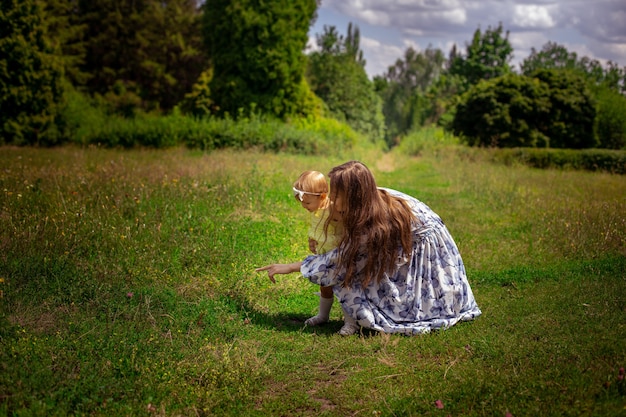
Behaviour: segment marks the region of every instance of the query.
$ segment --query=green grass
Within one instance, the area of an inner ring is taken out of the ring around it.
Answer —
[[[626,181],[623,176],[600,173],[536,169],[490,164],[487,152],[464,153],[456,144],[425,146],[419,157],[404,157],[395,152],[383,155],[373,147],[320,157],[229,151],[206,153],[182,149],[121,151],[93,148],[40,149],[3,147],[0,155],[0,415],[30,416],[207,415],[310,416],[317,415],[442,416],[613,416],[626,415],[625,388],[617,374],[626,361]],[[424,201],[442,216],[459,245],[482,316],[475,321],[420,337],[389,336],[366,331],[357,338],[336,335],[342,324],[338,302],[333,307],[330,324],[317,328],[305,328],[302,321],[317,311],[317,288],[296,274],[280,277],[275,285],[253,269],[270,262],[295,260],[307,256],[306,214],[289,193],[292,181],[305,169],[325,171],[348,159],[362,159],[374,172],[380,185],[405,191]]]

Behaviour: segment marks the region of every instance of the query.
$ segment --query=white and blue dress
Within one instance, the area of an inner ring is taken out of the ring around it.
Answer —
[[[405,199],[418,221],[413,226],[414,238],[412,252],[406,255],[402,250],[394,272],[385,275],[379,283],[373,278],[366,287],[362,286],[358,274],[364,269],[366,257],[372,254],[363,253],[357,263],[356,276],[350,288],[342,286],[345,276],[345,269],[338,264],[338,248],[321,255],[310,255],[303,261],[300,272],[313,283],[324,286],[331,286],[345,313],[351,316],[363,327],[387,333],[400,333],[410,335],[427,333],[435,329],[447,328],[461,321],[471,320],[481,315],[468,281],[460,253],[452,237],[440,217],[421,201],[395,190],[385,189],[390,195]]]

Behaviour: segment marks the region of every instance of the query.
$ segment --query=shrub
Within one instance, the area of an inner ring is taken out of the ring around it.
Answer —
[[[452,126],[454,133],[461,136],[470,145],[504,147],[544,147],[581,149],[595,147],[594,124],[596,111],[591,92],[582,78],[571,72],[552,70],[539,70],[528,77],[515,74],[510,74],[488,81],[482,81],[470,89],[462,98],[457,107]]]
[[[569,149],[546,149],[524,148],[514,148],[510,149],[501,149],[494,153],[492,157],[494,161],[510,164],[518,162],[537,168],[558,168],[608,172],[616,174],[626,174],[626,151],[598,149],[573,150]]]
[[[439,127],[429,127],[417,130],[410,133],[408,135],[401,139],[397,149],[400,153],[411,156],[419,156],[424,150],[433,149],[443,145],[450,145],[458,143],[458,139],[454,136],[443,129]]]
[[[538,80],[514,74],[509,74],[492,80],[480,82],[474,86],[462,97],[461,101],[457,106],[452,126],[454,133],[461,136],[470,145],[502,147],[541,147],[547,145],[547,139],[534,124],[534,120],[540,119],[542,115],[548,113],[550,107],[549,92],[547,86]]]

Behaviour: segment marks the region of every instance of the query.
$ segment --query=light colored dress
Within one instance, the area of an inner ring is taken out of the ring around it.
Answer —
[[[325,234],[324,227],[329,215],[329,210],[325,209],[320,209],[311,213],[311,224],[308,233],[308,237],[316,241],[317,243],[317,254],[323,254],[337,247],[339,236],[337,236],[336,226],[331,222],[328,227],[328,235]]]
[[[333,286],[333,291],[340,301],[344,311],[364,327],[387,333],[418,334],[427,333],[434,329],[447,328],[461,321],[471,320],[481,315],[468,281],[462,258],[453,239],[440,217],[425,204],[414,198],[394,190],[386,189],[389,194],[402,198],[408,203],[419,222],[413,225],[414,238],[412,253],[399,256],[396,270],[390,274],[386,274],[378,284],[374,278],[365,288],[357,280],[353,280],[352,288],[342,287],[346,269],[337,264],[338,250],[334,249],[325,254],[308,256],[302,263],[300,272],[313,283],[325,286]],[[367,254],[363,254],[361,261],[357,261],[357,276],[364,267]]]

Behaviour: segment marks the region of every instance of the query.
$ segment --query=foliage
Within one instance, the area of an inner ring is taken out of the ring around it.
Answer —
[[[459,54],[455,54],[451,56],[448,73],[462,77],[466,80],[466,87],[472,86],[483,80],[490,80],[509,73],[511,69],[509,64],[513,56],[513,49],[508,39],[509,31],[503,37],[503,27],[501,23],[493,30],[490,26],[483,34],[479,28],[475,31],[471,43],[466,45],[466,51],[465,55]]]
[[[541,130],[541,126],[536,125],[536,121],[543,120],[550,111],[550,102],[549,89],[547,85],[538,80],[513,74],[509,74],[489,81],[481,81],[467,92],[456,107],[456,111],[452,124],[453,131],[471,146],[518,147],[548,146],[549,138],[545,136]]]
[[[356,131],[369,137],[374,141],[382,140],[384,133],[384,117],[382,113],[382,103],[380,97],[375,92],[373,83],[369,80],[364,68],[365,62],[362,57],[362,52],[359,45],[360,35],[358,27],[349,24],[346,37],[338,34],[335,27],[324,26],[324,33],[317,36],[317,43],[321,50],[309,53],[308,62],[307,78],[312,91],[325,103],[330,114],[339,120],[344,121]]]
[[[493,161],[499,162],[509,165],[520,163],[536,168],[545,169],[553,168],[560,169],[568,169],[594,171],[600,171],[623,175],[626,174],[626,151],[598,149],[585,149],[581,150],[563,149],[509,148],[511,149],[501,149],[494,153],[492,157]]]
[[[214,103],[211,98],[210,87],[210,83],[213,77],[213,71],[211,67],[201,73],[198,79],[192,88],[191,92],[187,93],[182,101],[179,105],[180,109],[183,113],[199,117],[209,116],[215,112]]]
[[[31,145],[53,145],[59,141],[57,127],[55,123],[58,111],[63,101],[63,68],[46,36],[46,15],[37,0],[7,0],[2,2],[0,13],[0,144]]]
[[[224,0],[206,0],[203,6],[203,28],[204,38],[213,69],[213,77],[210,83],[210,91],[218,113],[238,117],[241,108],[246,116],[257,111],[282,119],[297,115],[310,115],[316,111],[312,106],[311,93],[303,79],[305,70],[305,58],[303,51],[306,45],[308,29],[316,10],[316,0],[281,0],[269,2],[258,2],[251,0],[239,0],[235,2]]]
[[[83,66],[85,62],[86,52],[86,44],[84,40],[87,27],[84,23],[79,21],[78,15],[74,13],[79,1],[57,0],[42,0],[47,16],[47,31],[49,40],[54,46],[56,53],[63,63],[64,73],[65,77],[73,86],[78,87],[85,85],[90,76],[84,70]]]
[[[330,119],[318,118],[309,120],[295,118],[287,122],[261,115],[241,116],[236,120],[229,117],[196,117],[183,115],[176,111],[167,116],[139,115],[133,118],[126,118],[105,113],[84,95],[72,90],[62,115],[66,128],[63,135],[76,144],[131,148],[139,147],[164,148],[182,145],[192,148],[207,151],[225,148],[242,149],[258,148],[268,151],[310,154],[326,154],[352,148],[357,142],[361,141],[361,136],[344,124]]]
[[[583,149],[595,146],[594,128],[595,105],[584,80],[572,73],[564,73],[553,70],[538,70],[530,77],[515,74],[511,74],[489,81],[483,81],[469,90],[457,106],[452,126],[455,133],[463,136],[465,141],[471,145],[503,147],[543,147]]]
[[[69,146],[53,149],[4,147],[0,153],[0,339],[0,414],[10,416],[78,415],[233,416],[407,415],[520,416],[620,416],[624,408],[623,372],[626,350],[623,342],[626,256],[625,187],[624,177],[600,173],[547,170],[491,164],[481,158],[492,150],[446,146],[407,159],[396,153],[376,153],[362,160],[375,171],[378,184],[415,194],[441,215],[460,248],[475,295],[484,313],[478,320],[417,338],[370,333],[345,338],[335,334],[342,324],[338,302],[333,307],[328,325],[306,328],[302,322],[317,310],[316,288],[294,273],[271,284],[265,275],[253,273],[254,266],[306,257],[306,214],[290,194],[291,182],[307,166],[325,172],[347,158],[362,157],[359,150],[313,157],[229,150],[206,153],[180,148],[164,150],[119,150]]]
[[[614,62],[609,61],[604,68],[599,61],[584,57],[579,58],[576,52],[569,52],[566,47],[553,42],[547,42],[539,52],[533,47],[529,56],[523,60],[520,66],[522,74],[530,76],[534,72],[541,69],[559,69],[573,71],[589,80],[594,84],[601,85],[620,93],[626,93],[626,68],[620,68]]]
[[[56,32],[66,61],[73,58],[74,62],[71,66],[74,79],[78,78],[77,73],[84,74],[86,79],[73,81],[79,85],[83,83],[90,94],[99,96],[119,113],[125,115],[133,115],[137,109],[150,110],[170,110],[181,100],[208,64],[208,59],[201,47],[200,15],[196,0],[81,0],[73,4],[66,3],[64,7],[51,7],[58,21],[70,21],[72,26],[62,25]],[[68,28],[82,30],[82,42],[76,42],[75,37],[67,33]]]
[[[430,126],[418,129],[411,132],[402,138],[398,146],[394,150],[401,154],[411,156],[420,156],[426,151],[430,151],[449,145],[454,145],[458,144],[458,138],[447,132],[443,128]]]
[[[403,59],[398,59],[394,65],[389,67],[386,73],[376,81],[378,86],[377,90],[383,99],[383,113],[385,117],[386,129],[386,140],[389,145],[394,145],[398,141],[398,137],[410,131],[435,120],[441,112],[439,106],[447,97],[436,96],[442,89],[433,94],[427,92],[432,92],[431,88],[438,82],[442,76],[444,62],[445,60],[441,51],[430,47],[419,53],[412,48],[406,50]]]
[[[610,88],[604,87],[600,87],[596,92],[597,107],[596,126],[596,131],[599,142],[598,147],[612,149],[626,149],[626,97]]]
[[[549,87],[550,108],[549,112],[541,114],[536,122],[541,133],[549,139],[548,147],[556,148],[568,148],[579,149],[595,147],[597,142],[594,133],[594,123],[596,115],[596,105],[591,92],[583,78],[574,73],[551,70],[537,70],[530,75],[533,79],[537,79]]]

